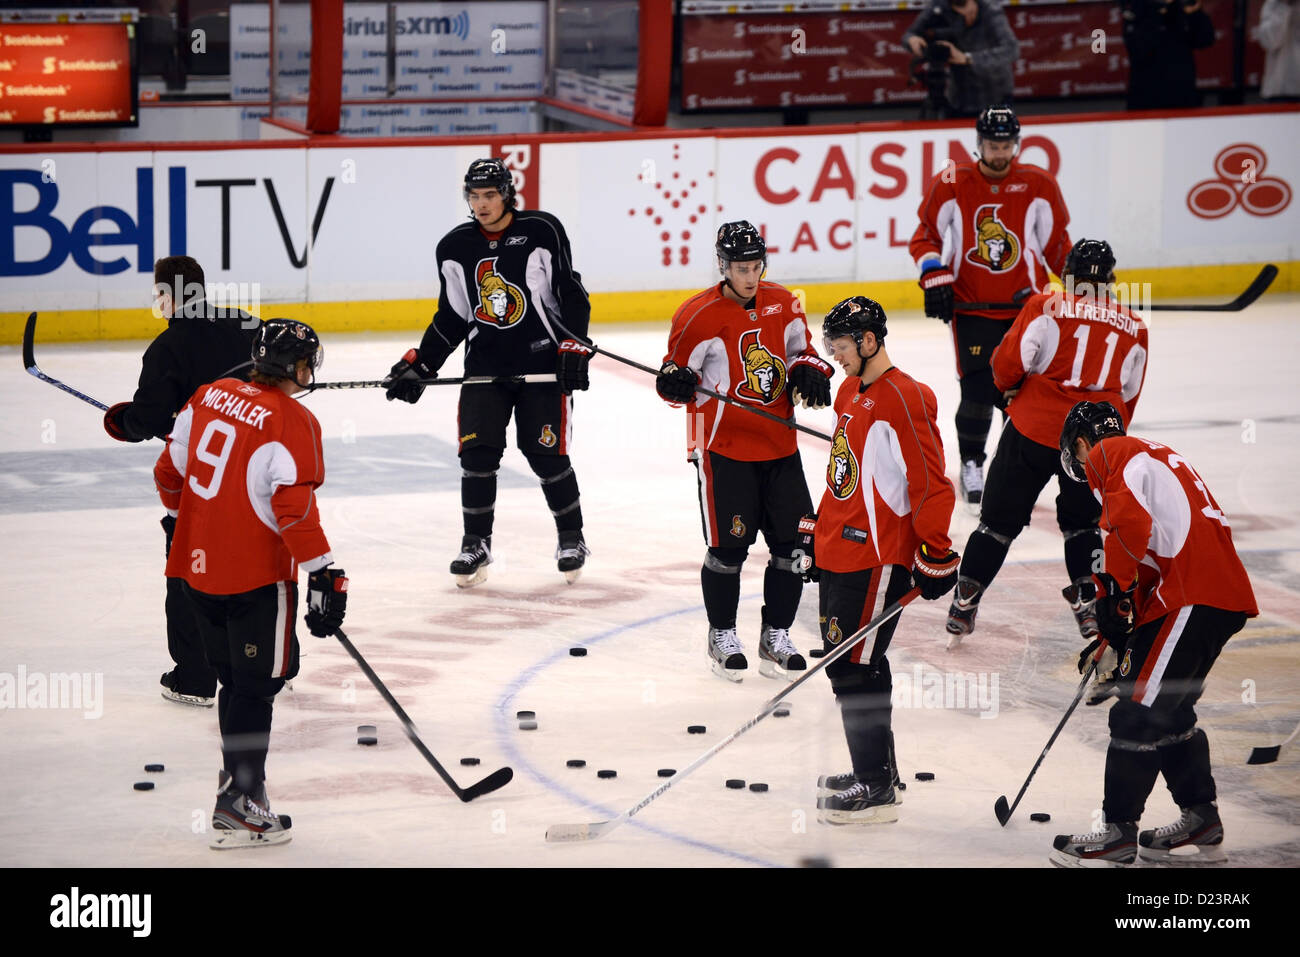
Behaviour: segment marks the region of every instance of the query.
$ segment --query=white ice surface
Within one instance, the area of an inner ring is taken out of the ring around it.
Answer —
[[[491,579],[479,588],[458,592],[446,570],[460,539],[454,388],[432,387],[417,406],[386,402],[380,390],[321,392],[308,399],[327,435],[327,481],[320,494],[324,527],[351,583],[346,631],[418,725],[426,743],[463,786],[505,764],[516,770],[510,786],[466,805],[456,800],[402,735],[398,721],[336,641],[313,639],[300,624],[302,674],[277,698],[267,783],[273,806],[294,816],[292,843],[258,852],[210,852],[205,835],[220,758],[215,714],[162,700],[157,675],[169,668],[163,618],[162,538],[149,470],[161,443],[124,447],[105,437],[96,410],[22,373],[17,347],[0,348],[0,532],[5,542],[0,677],[81,672],[102,677],[102,715],[88,718],[79,708],[0,709],[0,864],[31,866],[674,866],[786,865],[821,856],[840,866],[1042,866],[1055,832],[1088,830],[1099,814],[1107,733],[1105,709],[1078,708],[1005,830],[991,812],[997,795],[1014,796],[1074,692],[1079,639],[1059,590],[1066,583],[1049,487],[982,607],[978,630],[958,653],[944,652],[945,601],[906,610],[890,653],[894,676],[966,671],[998,680],[993,701],[960,708],[895,706],[894,721],[906,790],[898,824],[836,829],[815,822],[815,777],[847,769],[847,751],[827,680],[819,674],[792,695],[790,717],[767,719],[599,843],[548,847],[547,825],[612,818],[659,785],[656,768],[680,768],[756,713],[779,685],[756,674],[735,686],[708,673],[699,577],[702,553],[694,471],[685,461],[683,413],[658,401],[649,376],[603,357],[592,361],[592,391],[578,396],[574,456],[592,555],[582,581],[568,588],[554,568],[554,529],[540,492],[517,450],[504,457]],[[1156,314],[1149,375],[1133,432],[1172,444],[1194,464],[1230,517],[1263,611],[1223,652],[1197,711],[1208,733],[1232,861],[1242,865],[1300,864],[1300,743],[1271,766],[1246,767],[1250,748],[1282,741],[1300,718],[1300,536],[1297,532],[1300,418],[1294,382],[1300,339],[1296,297],[1272,297],[1241,315]],[[955,382],[948,331],[936,322],[902,314],[891,319],[890,354],[897,365],[936,389],[949,472],[956,477]],[[44,372],[109,403],[131,396],[144,343],[40,345],[36,356]],[[417,335],[328,335],[324,379],[376,379]],[[667,328],[595,326],[594,339],[620,354],[657,366]],[[754,661],[765,551],[756,547],[743,575],[740,633]],[[805,435],[800,443],[815,502],[824,486],[825,442]],[[798,646],[816,646],[816,594],[807,589],[794,631]],[[1159,781],[1143,822],[1165,824],[1177,811]],[[959,550],[977,520],[959,510],[951,533]],[[767,794],[723,789],[730,776],[769,784]],[[378,747],[355,744],[359,724],[378,725]],[[516,730],[518,709],[537,711],[539,731]],[[799,414],[804,424],[829,430],[830,412]],[[1029,811],[1050,811],[1051,824],[1030,823]],[[143,794],[130,786],[148,776],[158,787]],[[145,775],[145,762],[165,763],[165,774]],[[933,783],[914,782],[915,770],[934,771]],[[617,769],[616,780],[597,780],[598,768]]]

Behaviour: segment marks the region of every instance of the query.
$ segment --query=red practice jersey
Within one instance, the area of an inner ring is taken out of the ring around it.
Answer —
[[[945,457],[936,423],[937,403],[932,389],[894,368],[860,391],[861,380],[851,376],[839,387],[834,404],[838,417],[827,470],[827,488],[820,503],[815,533],[815,563],[830,571],[847,572],[894,564],[912,566],[918,544],[925,543],[941,555],[950,549],[949,524],[956,498],[952,485],[945,475]]]
[[[1015,293],[1029,286],[1036,292],[1047,286],[1049,268],[1059,275],[1071,246],[1067,230],[1069,215],[1057,183],[1051,175],[1039,167],[1012,161],[1010,172],[1001,181],[986,178],[974,160],[956,164],[932,179],[918,211],[919,224],[909,244],[910,253],[919,267],[924,259],[943,259],[946,238],[948,245],[947,265],[956,277],[953,288],[957,312],[1006,319],[1013,318],[1015,310],[962,310],[961,302],[1011,302]]]
[[[1073,296],[1062,293],[1031,296],[990,360],[996,388],[1004,392],[1018,386],[1020,390],[1007,409],[1016,430],[1034,442],[1057,449],[1062,427],[1071,408],[1080,401],[1112,403],[1122,414],[1126,425],[1131,420],[1145,377],[1149,334],[1146,324],[1112,299]]]
[[[690,298],[677,310],[672,322],[665,361],[690,368],[701,376],[700,385],[784,419],[794,415],[788,388],[787,366],[800,355],[816,355],[800,302],[780,284],[765,281],[760,283],[752,308],[747,309],[722,293],[721,283]],[[767,461],[796,453],[795,430],[697,393],[696,400],[688,404],[688,450],[705,449],[741,461]]]
[[[276,582],[296,580],[299,563],[312,572],[332,562],[313,492],[325,480],[320,425],[308,409],[277,388],[228,378],[200,387],[178,415],[168,441],[155,466],[155,481],[165,507],[178,518],[166,570],[168,576],[184,578],[196,590],[215,595],[238,594]]]
[[[1089,453],[1086,469],[1090,486],[1103,505],[1100,527],[1104,535],[1105,570],[1124,587],[1136,580],[1137,625],[1141,625],[1186,606],[1201,605],[1256,616],[1258,610],[1249,579],[1234,547],[1229,522],[1192,466],[1173,450],[1161,444],[1131,436],[1115,436],[1102,439]]]

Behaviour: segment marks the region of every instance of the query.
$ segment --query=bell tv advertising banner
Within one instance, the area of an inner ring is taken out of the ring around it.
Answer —
[[[132,65],[133,23],[50,23],[0,22],[0,125],[13,126],[77,125],[137,126],[136,96]]]

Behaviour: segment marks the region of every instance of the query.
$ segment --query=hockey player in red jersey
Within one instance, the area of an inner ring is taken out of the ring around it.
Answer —
[[[1016,160],[1021,125],[1010,106],[985,108],[976,122],[978,159],[945,168],[930,183],[918,211],[920,222],[910,242],[910,253],[920,270],[926,315],[951,323],[961,395],[956,418],[963,498],[969,505],[978,505],[982,494],[985,447],[994,409],[1004,404],[989,371],[989,359],[1018,309],[963,309],[963,303],[1009,303],[1020,290],[1040,291],[1047,286],[1049,269],[1059,274],[1071,245],[1066,228],[1070,217],[1056,181],[1048,171]],[[942,260],[946,238],[951,246],[950,260]]]
[[[937,405],[933,390],[894,367],[883,344],[887,331],[885,311],[870,298],[855,296],[836,305],[822,322],[825,349],[847,374],[833,404],[838,415],[826,476],[826,486],[811,535],[801,535],[800,547],[820,581],[819,620],[827,651],[874,618],[915,586],[926,600],[938,600],[955,585],[960,556],[951,549],[948,528],[957,496],[945,474],[945,458],[936,422]],[[820,778],[819,818],[831,824],[871,824],[896,820],[899,784],[891,727],[892,676],[886,653],[898,621],[897,617],[826,669],[839,706],[853,770]]]
[[[815,354],[800,301],[779,284],[762,280],[767,263],[765,242],[750,222],[736,221],[720,227],[715,245],[722,282],[686,300],[673,317],[668,346],[656,384],[659,395],[671,404],[687,405],[689,458],[697,466],[702,520],[707,549],[701,580],[709,626],[708,650],[714,672],[733,681],[741,681],[749,664],[736,630],[741,568],[760,529],[771,552],[764,578],[764,601],[759,647],[760,674],[789,678],[808,666],[789,638],[803,584],[792,558],[797,523],[812,508],[793,429],[695,392],[700,383],[736,402],[785,418],[791,418],[796,401],[817,409],[830,404],[830,365]]]
[[[1056,500],[1057,522],[1064,538],[1064,557],[1070,584],[1063,591],[1085,639],[1096,635],[1095,590],[1092,579],[1094,557],[1102,546],[1096,523],[1101,510],[1087,488],[1071,480],[1062,469],[1059,453],[1059,431],[1070,409],[1080,401],[1110,401],[1122,410],[1125,424],[1130,421],[1144,382],[1148,351],[1148,331],[1145,323],[1116,300],[1113,288],[1115,257],[1107,242],[1082,238],[1071,250],[1063,270],[1066,291],[1032,296],[994,353],[991,364],[995,388],[1013,397],[1006,408],[1011,422],[1004,427],[990,469],[980,508],[980,523],[965,545],[960,575],[947,622],[950,650],[974,629],[979,603],[1001,568],[1012,542],[1030,522],[1032,510],[1043,488],[1054,475],[1060,490]]]
[[[1195,709],[1207,675],[1227,641],[1259,612],[1248,576],[1236,552],[1228,520],[1191,464],[1167,446],[1125,434],[1122,417],[1112,404],[1080,402],[1068,414],[1059,441],[1062,464],[1074,479],[1089,486],[1102,505],[1101,528],[1106,534],[1097,608],[1100,635],[1079,656],[1080,672],[1095,658],[1098,678],[1087,700],[1091,705],[1116,696],[1109,715],[1110,741],[1106,759],[1102,827],[1088,834],[1056,836],[1051,861],[1060,866],[1121,866],[1140,859],[1157,862],[1220,862],[1226,858],[1206,735],[1196,724]],[[1162,776],[1182,814],[1170,825],[1138,832],[1139,821],[1158,774]]]
[[[466,377],[556,376],[556,382],[504,382],[465,384],[461,389],[457,414],[463,527],[462,549],[449,568],[460,588],[482,583],[491,563],[498,467],[507,442],[507,427],[514,418],[517,445],[538,479],[557,528],[556,566],[570,584],[578,579],[590,551],[584,539],[578,482],[570,460],[573,407],[572,392],[589,388],[588,362],[594,350],[585,343],[590,313],[589,297],[573,264],[569,241],[560,220],[545,211],[519,209],[510,171],[500,159],[486,158],[473,161],[464,177],[464,193],[473,221],[457,226],[439,241],[436,254],[441,289],[436,312],[417,349],[409,350],[384,379],[387,398],[416,403],[429,380],[463,341],[466,345],[464,368]]]
[[[307,325],[283,318],[263,322],[253,345],[253,380],[226,378],[200,387],[178,415],[166,446],[155,467],[155,480],[164,505],[177,521],[166,574],[184,579],[184,591],[194,606],[207,656],[219,675],[218,713],[224,764],[212,821],[212,848],[256,847],[289,841],[290,817],[272,813],[265,797],[265,770],[275,694],[298,673],[299,648],[294,626],[299,565],[308,573],[309,608],[305,620],[312,634],[325,638],[343,623],[347,597],[345,572],[336,566],[321,525],[314,492],[324,479],[320,426],[310,411],[291,397],[309,386],[324,354],[317,336]]]

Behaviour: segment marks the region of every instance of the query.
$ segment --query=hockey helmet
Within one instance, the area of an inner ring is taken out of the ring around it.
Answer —
[[[767,264],[766,244],[761,234],[750,222],[742,220],[723,224],[718,230],[716,244],[717,261],[721,274],[726,277],[728,265],[733,262],[762,261],[765,271]]]
[[[1006,105],[995,105],[987,107],[979,114],[976,124],[977,137],[982,140],[1002,141],[1018,139],[1020,133],[1020,123],[1013,109]]]
[[[251,357],[254,371],[270,377],[290,379],[296,381],[297,361],[307,359],[313,374],[323,365],[324,348],[313,329],[304,323],[288,319],[276,318],[264,321],[259,328],[254,340]]]
[[[825,316],[822,326],[824,348],[829,355],[832,351],[831,343],[834,339],[845,336],[851,336],[860,343],[865,331],[874,333],[878,342],[882,342],[886,334],[886,315],[879,303],[867,297],[859,295],[844,300],[835,305]]]
[[[1094,403],[1083,401],[1074,405],[1068,414],[1064,423],[1059,443],[1062,468],[1074,481],[1087,482],[1087,477],[1083,466],[1074,455],[1076,439],[1083,438],[1093,445],[1106,437],[1125,434],[1123,419],[1118,410],[1109,402]]]
[[[497,158],[480,158],[471,163],[464,177],[464,198],[468,201],[470,190],[494,188],[502,195],[507,209],[513,209],[516,205],[516,194],[511,173],[502,160]]]
[[[1077,241],[1070,250],[1063,269],[1064,277],[1072,277],[1076,282],[1080,281],[1101,284],[1114,282],[1114,270],[1116,259],[1111,247],[1106,241],[1086,238]]]

